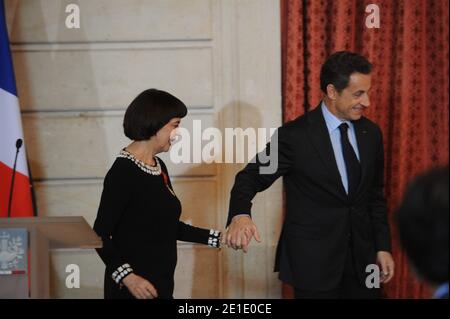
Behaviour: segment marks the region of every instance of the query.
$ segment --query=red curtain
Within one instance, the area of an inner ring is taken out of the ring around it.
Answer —
[[[426,169],[448,163],[449,141],[448,121],[449,111],[448,93],[449,89],[448,74],[448,23],[449,5],[447,0],[338,0],[281,0],[283,108],[283,121],[290,121],[319,103],[322,97],[319,84],[320,68],[327,56],[336,51],[347,50],[358,52],[364,55],[373,63],[371,105],[366,112],[366,116],[380,125],[384,135],[386,159],[385,171],[386,189],[393,240],[393,253],[396,264],[396,274],[393,280],[384,286],[383,293],[387,298],[430,298],[430,291],[415,279],[399,246],[397,233],[392,215],[400,201],[407,182],[416,174]],[[366,7],[373,3],[379,7],[380,28],[366,28],[366,19],[372,12],[366,13]],[[292,297],[292,287],[284,286],[283,295],[287,298]]]

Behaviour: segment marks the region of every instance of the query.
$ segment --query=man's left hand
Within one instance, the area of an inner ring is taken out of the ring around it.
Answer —
[[[378,252],[377,253],[377,262],[381,269],[381,281],[382,283],[386,283],[390,281],[393,278],[394,274],[394,261],[392,257],[391,253],[390,253],[386,251],[380,251]]]

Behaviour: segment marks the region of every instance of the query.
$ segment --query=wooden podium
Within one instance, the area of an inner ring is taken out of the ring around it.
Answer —
[[[28,233],[28,243],[27,248],[28,256],[28,271],[22,274],[0,275],[0,299],[5,298],[50,298],[50,273],[49,257],[50,249],[67,248],[92,249],[102,247],[102,242],[83,217],[32,217],[30,218],[0,218],[0,234],[8,229],[25,229]]]

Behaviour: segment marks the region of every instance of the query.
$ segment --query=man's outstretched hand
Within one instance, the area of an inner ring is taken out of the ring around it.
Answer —
[[[261,242],[260,236],[256,226],[249,215],[235,216],[227,229],[226,233],[223,239],[223,244],[224,244],[236,250],[241,249],[246,253],[248,250],[248,246],[253,236],[257,242]]]

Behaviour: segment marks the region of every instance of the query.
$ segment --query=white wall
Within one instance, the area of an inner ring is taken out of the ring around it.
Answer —
[[[121,125],[124,111],[133,98],[144,89],[154,87],[167,90],[183,100],[189,106],[189,114],[182,125],[192,129],[192,120],[201,118],[203,127],[278,127],[281,121],[279,0],[19,0],[6,0],[7,16],[29,159],[36,188],[39,213],[44,216],[84,216],[91,225],[95,219],[104,176],[121,148],[130,142],[123,136]],[[273,272],[274,249],[278,237],[281,218],[281,184],[279,180],[270,190],[258,195],[254,203],[254,217],[263,237],[263,244],[253,245],[247,255],[227,249],[217,250],[184,243],[179,243],[179,261],[176,274],[175,298],[277,298],[281,294],[279,282]],[[226,220],[230,190],[236,173],[243,164],[174,164],[165,156],[175,189],[183,204],[183,218],[198,226],[223,228]],[[52,252],[52,295],[59,298],[101,298],[104,266],[94,251],[67,250]],[[81,267],[81,289],[65,288],[65,264],[76,263]],[[68,3],[78,4],[81,11],[81,29],[67,29],[65,8]]]

